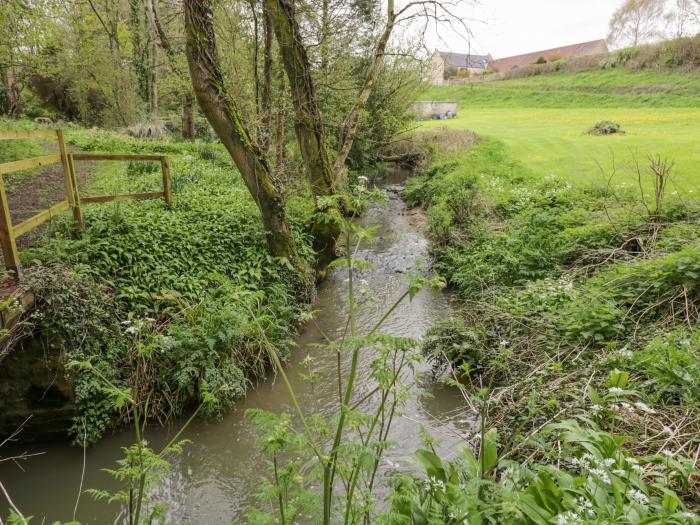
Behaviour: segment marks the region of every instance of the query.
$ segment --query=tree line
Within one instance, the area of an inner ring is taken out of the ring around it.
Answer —
[[[616,47],[635,46],[667,38],[677,38],[693,36],[700,30],[700,0],[625,0],[622,4],[614,13],[610,21],[608,37],[609,43]]]
[[[98,126],[125,127],[140,123],[171,126],[184,140],[196,137],[198,125],[209,128],[196,114],[196,100],[204,118],[229,153],[261,213],[271,253],[308,274],[295,247],[284,205],[284,175],[295,169],[307,183],[317,207],[311,230],[320,268],[334,258],[339,218],[347,209],[340,195],[346,166],[361,164],[370,151],[388,142],[405,124],[403,117],[422,80],[421,63],[414,58],[423,41],[426,23],[466,26],[456,13],[457,1],[413,0],[396,5],[394,0],[381,4],[372,0],[115,0],[7,0],[0,8],[0,27],[4,36],[0,45],[0,109],[12,118],[42,114]],[[392,39],[398,27],[407,28],[401,38]]]

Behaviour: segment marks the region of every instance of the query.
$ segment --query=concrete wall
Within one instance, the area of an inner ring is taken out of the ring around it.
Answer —
[[[418,116],[425,118],[431,118],[435,115],[441,114],[445,114],[450,110],[455,116],[457,113],[458,105],[456,102],[442,101],[427,101],[423,102],[415,102],[412,107],[412,112]]]

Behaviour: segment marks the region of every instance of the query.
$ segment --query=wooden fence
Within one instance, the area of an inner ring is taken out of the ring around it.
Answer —
[[[58,141],[59,153],[39,157],[0,164],[0,245],[2,249],[6,268],[14,272],[18,278],[22,271],[16,244],[16,238],[32,230],[61,212],[72,209],[76,227],[79,231],[83,228],[81,205],[114,201],[147,199],[163,197],[168,206],[172,206],[172,185],[167,157],[159,155],[73,154],[67,152],[62,129],[50,130],[16,131],[0,131],[0,140],[21,139],[54,138]],[[73,164],[77,161],[131,161],[159,161],[161,165],[163,185],[163,191],[131,194],[94,196],[80,196]],[[3,178],[5,174],[46,165],[62,163],[67,198],[16,225],[12,224],[9,205]]]

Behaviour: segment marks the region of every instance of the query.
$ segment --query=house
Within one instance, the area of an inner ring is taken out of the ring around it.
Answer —
[[[469,76],[476,73],[481,73],[487,70],[493,61],[492,55],[482,55],[455,53],[435,50],[431,58],[431,66],[430,79],[431,83],[436,85],[443,84],[447,78],[454,77],[462,77]]]
[[[608,54],[608,48],[605,40],[602,39],[593,41],[533,52],[529,53],[495,60],[492,65],[493,69],[504,73],[514,69],[521,68],[532,64],[548,62],[565,58],[604,54]]]

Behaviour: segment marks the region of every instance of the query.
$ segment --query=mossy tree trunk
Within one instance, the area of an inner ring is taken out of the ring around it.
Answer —
[[[266,154],[269,151],[270,145],[272,121],[272,73],[273,65],[272,54],[273,38],[272,19],[267,9],[264,9],[264,45],[262,103],[261,125],[262,129],[260,141],[261,147]]]
[[[244,127],[239,110],[224,86],[214,32],[211,0],[184,0],[186,40],[186,53],[195,94],[203,112],[234,161],[261,213],[264,226],[268,234],[268,247],[274,256],[286,258],[298,271],[306,272],[305,264],[299,256],[287,219],[282,199],[272,182],[270,167],[264,155],[254,143],[248,130]]]
[[[286,168],[286,149],[285,132],[286,110],[286,91],[284,71],[281,67],[278,75],[279,83],[279,91],[277,103],[275,137],[275,171],[278,176],[282,174]]]
[[[6,87],[9,104],[8,114],[11,118],[18,119],[23,115],[23,108],[21,94],[21,89],[18,77],[14,68],[11,67],[6,70],[5,77]]]
[[[192,140],[195,136],[195,115],[194,117],[195,104],[194,95],[188,91],[183,95],[182,100],[181,129],[181,135],[184,140]]]
[[[287,76],[296,113],[295,129],[299,146],[309,178],[312,191],[317,200],[317,206],[331,216],[330,220],[318,221],[313,225],[314,247],[317,253],[318,265],[323,268],[336,257],[335,244],[340,232],[339,225],[339,205],[331,198],[336,196],[335,179],[325,143],[321,114],[319,109],[308,56],[304,46],[299,26],[294,15],[294,8],[290,0],[265,0],[264,4],[271,18],[275,34],[279,45],[281,57]]]

